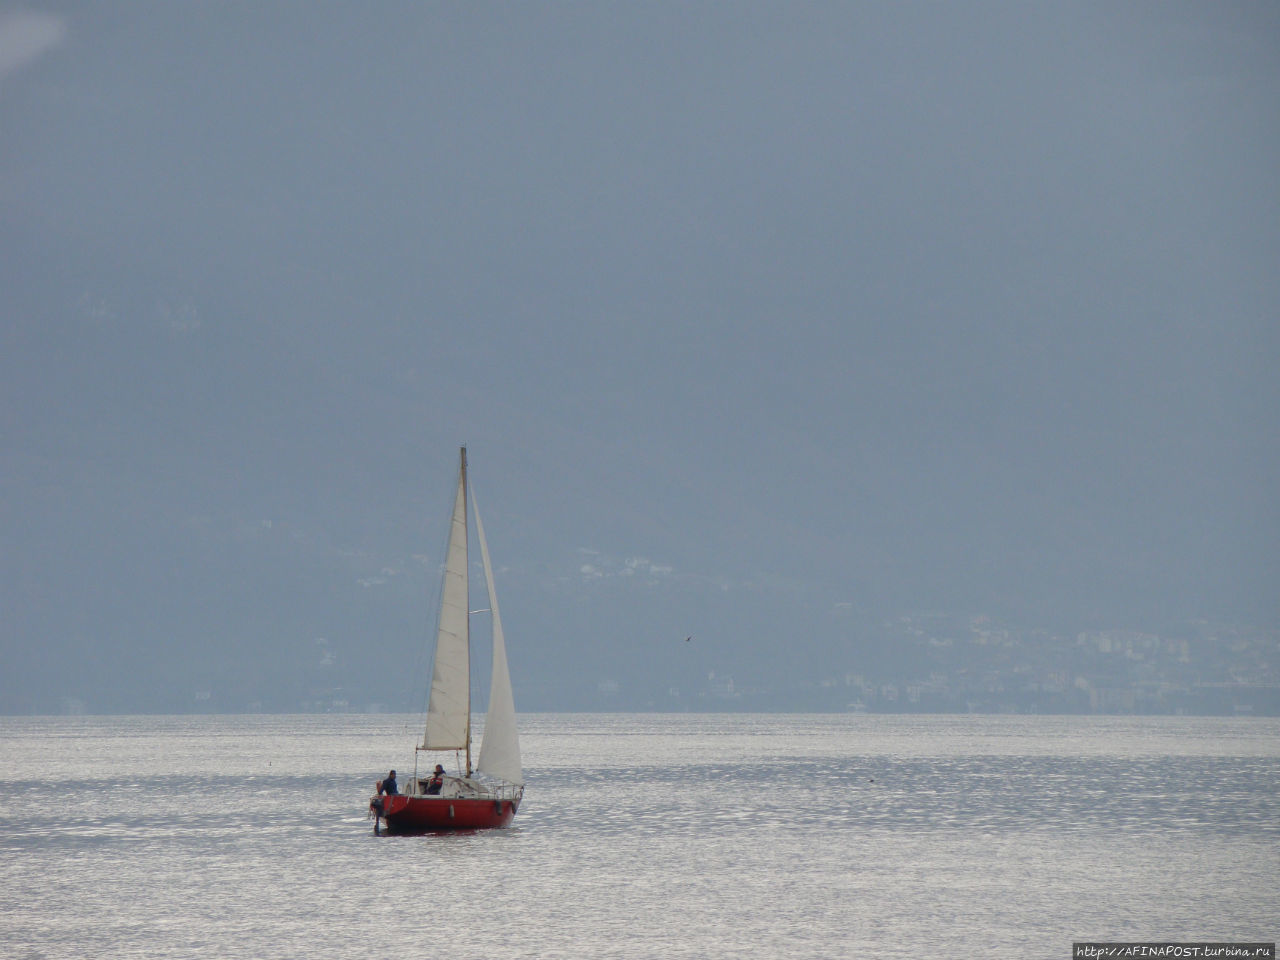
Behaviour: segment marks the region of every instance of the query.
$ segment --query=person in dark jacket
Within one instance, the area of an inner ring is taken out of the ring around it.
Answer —
[[[431,777],[427,782],[425,793],[428,795],[436,795],[440,794],[443,784],[443,780],[445,772],[441,764],[437,764]]]
[[[379,781],[377,786],[379,795],[385,795],[389,796],[398,794],[398,788],[396,778],[396,772],[393,768],[385,780]]]

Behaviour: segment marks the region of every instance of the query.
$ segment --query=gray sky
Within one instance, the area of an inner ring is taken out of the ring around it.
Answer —
[[[651,634],[719,631],[766,660],[806,639],[837,602],[874,617],[898,608],[958,609],[1063,626],[1150,627],[1183,617],[1280,620],[1277,319],[1280,315],[1280,9],[1272,4],[617,3],[585,4],[37,3],[0,7],[0,449],[3,477],[0,653],[10,665],[0,707],[89,685],[106,668],[129,690],[279,657],[322,638],[348,650],[416,645],[436,555],[458,442],[469,443],[496,561],[507,564],[515,601],[544,661],[611,656]],[[680,589],[654,601],[652,579]]]

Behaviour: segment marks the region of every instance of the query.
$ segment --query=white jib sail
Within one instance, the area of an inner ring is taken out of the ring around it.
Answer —
[[[472,492],[472,502],[492,618],[493,660],[489,704],[477,769],[481,773],[518,785],[523,784],[522,770],[513,696],[510,680],[501,621],[487,545],[479,512]]]
[[[458,488],[453,511],[447,553],[432,677],[422,749],[457,750],[468,746],[470,719],[469,643],[468,620],[466,458],[464,449],[462,453]]]

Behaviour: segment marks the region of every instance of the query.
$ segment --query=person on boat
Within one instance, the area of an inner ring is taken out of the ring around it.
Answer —
[[[388,777],[383,780],[378,782],[377,786],[378,794],[390,796],[398,794],[398,788],[396,780],[396,772],[393,768],[389,773]]]
[[[436,795],[440,794],[443,784],[443,780],[445,773],[443,765],[437,764],[432,775],[428,781],[425,790],[425,794],[430,795]]]

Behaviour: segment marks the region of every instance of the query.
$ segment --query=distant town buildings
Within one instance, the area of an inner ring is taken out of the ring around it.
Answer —
[[[851,669],[813,685],[830,709],[844,695],[846,709],[888,712],[946,711],[965,712],[1108,713],[1280,715],[1280,633],[1198,620],[1169,635],[1126,629],[1090,630],[1066,636],[1041,629],[1018,630],[984,615],[967,619],[935,613],[920,613],[887,620],[851,646],[850,659],[856,661],[859,651],[888,650],[894,655],[870,658],[883,665],[878,671]]]

